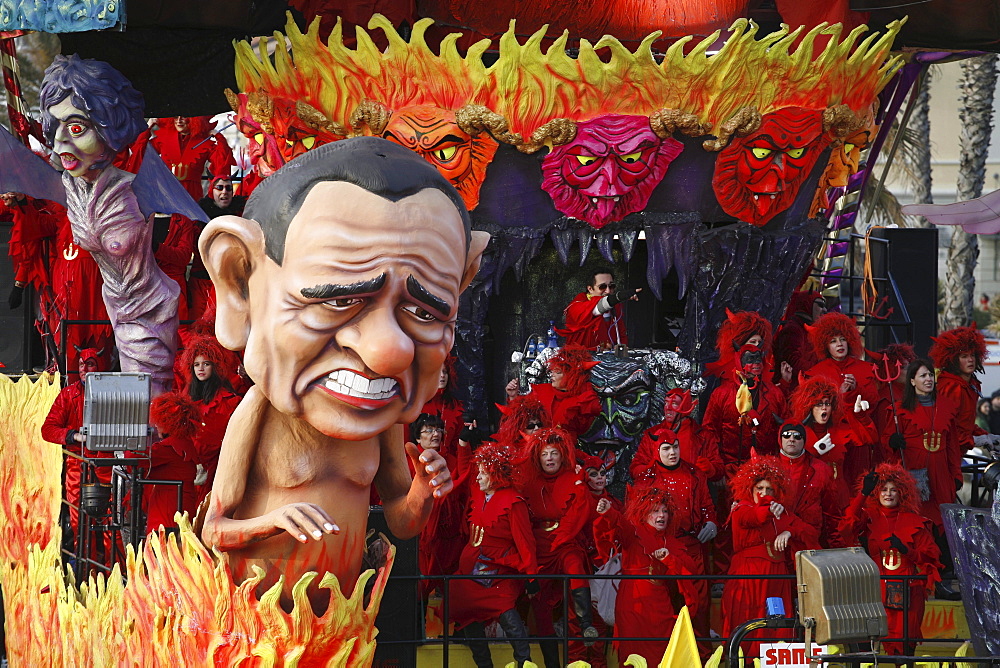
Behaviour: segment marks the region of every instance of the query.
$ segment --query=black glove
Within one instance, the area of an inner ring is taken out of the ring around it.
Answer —
[[[477,448],[483,439],[483,437],[479,430],[470,426],[466,426],[461,432],[459,436],[459,440],[469,443],[470,447]]]
[[[899,537],[893,534],[888,538],[888,543],[894,548],[904,555],[908,553],[909,549],[904,545]]]
[[[75,437],[77,430],[70,429],[67,433],[64,444],[68,446],[76,444]]]
[[[905,449],[906,445],[905,439],[901,433],[897,432],[891,435],[889,439],[889,444],[892,449],[897,450],[901,450]]]
[[[626,290],[620,290],[607,296],[609,305],[613,307],[619,303],[629,300],[638,293],[638,289],[630,289]]]
[[[525,593],[529,595],[537,594],[540,590],[540,586],[538,581],[534,579],[527,581],[525,588]]]
[[[956,479],[954,482],[955,486],[955,490],[956,492],[960,490],[961,490],[964,485],[964,480],[960,479]]]
[[[9,297],[8,304],[11,310],[17,309],[23,302],[24,287],[16,285],[12,287]]]
[[[862,492],[862,496],[869,496],[875,489],[878,486],[879,480],[878,476],[874,471],[865,475],[863,479]]]

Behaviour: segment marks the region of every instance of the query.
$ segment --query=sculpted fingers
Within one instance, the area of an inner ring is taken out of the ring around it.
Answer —
[[[324,534],[335,534],[340,532],[339,528],[325,511],[317,505],[308,503],[289,504],[279,510],[275,525],[291,534],[301,542],[307,542],[310,536],[315,540],[321,540]]]

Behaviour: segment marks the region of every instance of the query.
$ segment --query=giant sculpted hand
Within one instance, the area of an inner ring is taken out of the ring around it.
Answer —
[[[453,485],[451,474],[444,457],[437,451],[428,449],[421,452],[415,444],[407,442],[405,448],[413,466],[414,476],[411,491],[415,489],[426,491],[428,496],[433,496],[434,499],[442,499],[452,491]]]

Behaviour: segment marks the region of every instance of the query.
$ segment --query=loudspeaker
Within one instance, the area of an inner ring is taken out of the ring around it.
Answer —
[[[918,356],[925,357],[932,342],[931,337],[937,335],[938,228],[876,228],[871,231],[871,238],[885,240],[886,244],[875,241],[869,244],[870,261],[875,278],[889,278],[890,282],[876,281],[878,296],[874,310],[866,319],[865,344],[869,350],[878,350],[893,342],[911,342]]]
[[[381,506],[373,506],[369,513],[368,529],[385,534],[397,549],[392,571],[385,589],[375,624],[378,631],[377,642],[373,664],[373,668],[408,668],[416,665],[416,652],[418,644],[423,640],[423,609],[418,593],[419,581],[414,576],[418,576],[418,539],[400,540],[393,537],[387,526]]]

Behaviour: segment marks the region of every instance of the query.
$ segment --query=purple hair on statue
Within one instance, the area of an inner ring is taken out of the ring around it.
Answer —
[[[683,151],[683,144],[671,138],[662,139],[652,131],[647,116],[609,115],[579,123],[575,140],[551,151],[542,161],[542,188],[551,196],[556,208],[565,215],[585,221],[597,229],[646,208],[653,191],[663,178],[670,164]]]
[[[45,137],[51,145],[59,122],[47,110],[69,97],[73,106],[87,112],[99,137],[115,154],[132,143],[146,128],[143,97],[122,74],[105,62],[82,58],[74,54],[69,56],[57,55],[52,64],[46,70],[40,93],[40,107],[42,111],[42,124]]]

